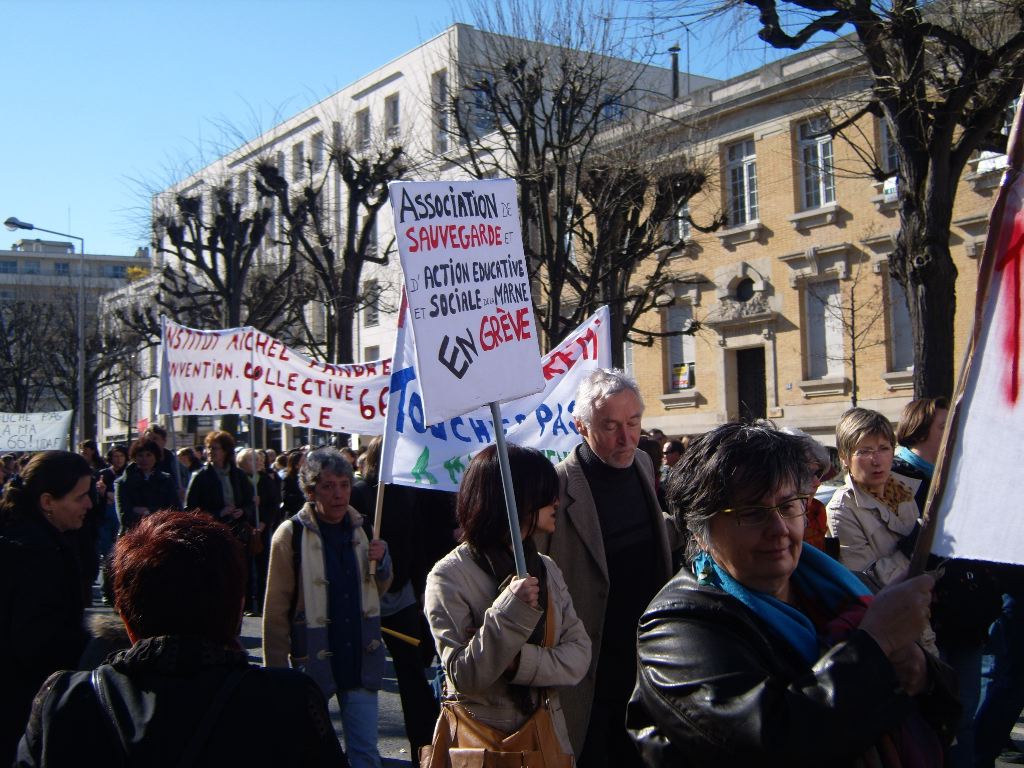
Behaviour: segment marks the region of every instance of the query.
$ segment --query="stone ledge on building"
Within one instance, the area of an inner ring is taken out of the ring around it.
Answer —
[[[666,410],[671,410],[685,408],[694,408],[701,404],[703,399],[700,393],[695,387],[691,389],[683,390],[661,395],[659,399]]]
[[[797,383],[805,398],[845,395],[847,394],[850,382],[846,377],[825,377],[818,379],[804,380]]]
[[[882,380],[886,382],[889,391],[913,390],[913,377],[914,373],[913,368],[906,370],[886,372],[881,374]]]
[[[763,224],[759,221],[752,222],[720,230],[715,233],[723,246],[727,248],[733,248],[740,244],[759,241],[766,230]]]

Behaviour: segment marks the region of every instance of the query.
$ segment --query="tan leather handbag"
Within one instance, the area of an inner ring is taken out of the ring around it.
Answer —
[[[574,761],[572,755],[563,752],[552,719],[547,691],[542,689],[541,703],[526,723],[510,735],[476,720],[463,706],[450,702],[443,702],[431,745],[422,747],[420,751],[420,768],[572,768]],[[552,647],[554,638],[553,613],[549,594],[543,646]]]

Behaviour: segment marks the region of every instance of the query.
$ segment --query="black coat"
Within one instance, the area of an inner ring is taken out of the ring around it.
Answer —
[[[130,755],[126,764],[115,728],[91,686],[89,672],[64,672],[49,678],[33,706],[32,715],[19,749],[17,766],[47,766],[51,768],[90,765],[176,766],[232,671],[248,669],[226,701],[191,765],[268,767],[317,766],[336,768],[348,765],[332,727],[323,695],[310,677],[293,670],[248,667],[244,651],[229,651],[196,637],[159,637],[142,640],[100,668],[121,732],[135,735],[128,740]]]
[[[123,473],[114,483],[115,502],[122,532],[134,527],[141,518],[132,510],[136,507],[145,507],[151,512],[166,509],[179,509],[179,498],[174,481],[167,473],[154,469],[147,478],[134,462],[127,465]]]
[[[186,510],[199,509],[220,520],[220,514],[226,505],[221,481],[216,469],[212,463],[207,463],[204,467],[193,475],[188,487],[185,504]],[[253,501],[255,496],[251,478],[234,465],[230,465],[229,476],[234,497],[234,506],[245,511],[244,519],[251,523],[255,522],[255,513]]]
[[[0,661],[4,666],[3,681],[0,685],[0,765],[10,765],[18,739],[28,717],[33,696],[47,676],[59,669],[75,667],[87,640],[87,635],[83,627],[83,606],[79,565],[73,544],[67,535],[57,531],[40,515],[35,515],[9,523],[0,530]]]
[[[282,520],[290,517],[298,513],[303,507],[307,501],[306,496],[301,489],[299,482],[298,474],[289,476],[287,474],[282,481]]]
[[[433,564],[425,561],[420,517],[415,495],[410,488],[397,485],[387,485],[384,496],[380,538],[387,542],[393,565],[393,578],[389,592],[398,594],[409,581],[413,582],[415,595],[423,595],[425,588],[426,576]],[[369,526],[367,536],[371,539],[376,506],[376,496],[380,486],[361,479],[354,484],[354,490],[361,493],[367,507],[364,520],[364,529]]]
[[[895,672],[881,648],[866,632],[854,630],[812,666],[739,600],[711,586],[699,585],[685,568],[665,586],[648,607],[639,625],[637,685],[627,711],[627,726],[648,765],[726,768],[730,766],[849,767],[885,732],[903,722],[915,704],[946,744],[958,717],[959,706],[948,685],[949,668],[926,654],[934,690],[913,700],[900,691]]]

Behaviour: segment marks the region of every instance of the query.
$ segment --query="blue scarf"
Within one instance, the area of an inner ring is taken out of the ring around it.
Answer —
[[[925,477],[930,479],[934,473],[934,464],[930,463],[919,456],[911,450],[902,445],[897,447],[896,454],[896,458],[900,459],[913,467],[922,473]]]
[[[792,646],[810,665],[820,657],[818,634],[814,625],[802,612],[768,594],[747,588],[737,581],[706,552],[701,552],[692,564],[699,583],[715,586],[739,600],[769,625],[773,631]],[[870,595],[869,590],[847,569],[824,553],[809,545],[803,548],[797,568],[791,577],[794,586],[805,596],[820,603],[831,615],[836,615],[858,598]]]

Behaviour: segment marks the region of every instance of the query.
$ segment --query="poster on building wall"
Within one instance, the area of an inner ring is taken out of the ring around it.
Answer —
[[[0,413],[0,452],[59,450],[69,450],[69,434],[73,411],[66,411],[31,413]]]
[[[405,315],[401,320],[388,406],[387,429],[381,466],[382,482],[456,492],[471,458],[495,440],[490,408],[483,408],[431,425],[426,422],[412,336]],[[561,461],[581,441],[572,417],[576,390],[584,377],[597,368],[611,366],[609,310],[604,306],[582,324],[540,362],[544,386],[540,392],[501,405],[502,425],[508,442],[541,450],[555,463]]]
[[[425,423],[434,425],[492,402],[504,402],[543,390],[545,383],[540,364],[539,344],[522,241],[515,181],[508,179],[453,182],[391,182],[389,192],[409,308],[409,318],[416,341],[414,352]]]
[[[333,432],[383,433],[384,412],[391,371],[391,359],[354,364],[333,364],[316,361],[251,327],[217,330],[196,330],[165,319],[161,377],[161,410],[176,415],[248,414],[251,408],[258,417],[295,426]]]

